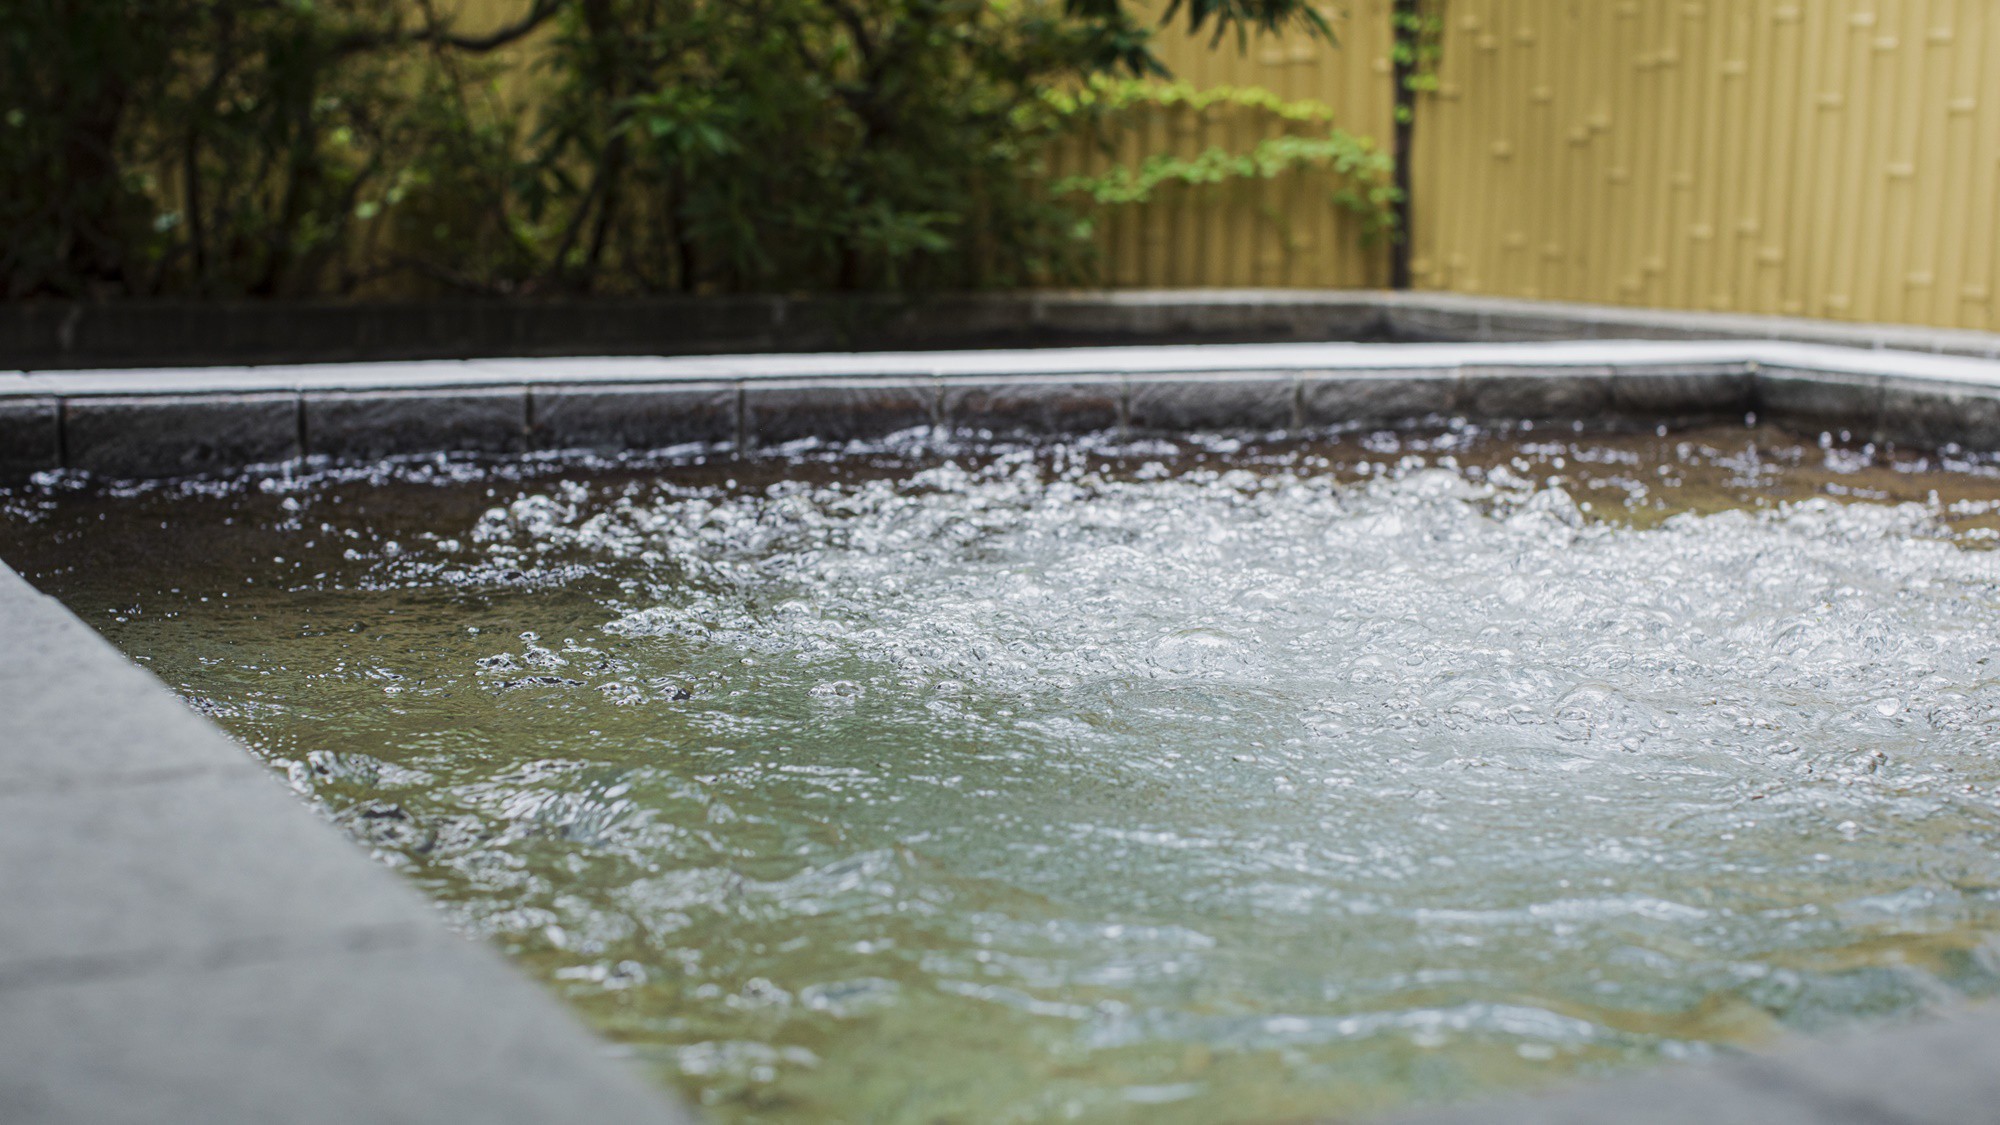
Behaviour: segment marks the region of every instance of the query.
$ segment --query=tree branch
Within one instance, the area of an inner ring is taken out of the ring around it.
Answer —
[[[486,53],[507,46],[532,34],[557,14],[570,0],[534,0],[529,11],[518,21],[480,35],[458,34],[435,22],[421,30],[412,32],[404,30],[353,32],[334,42],[333,51],[338,55],[346,55],[395,46],[419,44],[473,53]]]

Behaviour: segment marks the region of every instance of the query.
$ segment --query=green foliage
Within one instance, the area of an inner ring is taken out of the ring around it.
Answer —
[[[155,215],[145,172],[121,159],[118,134],[128,106],[156,99],[172,68],[167,29],[177,12],[136,0],[123,4],[71,5],[45,0],[20,0],[0,13],[0,293],[35,284],[32,275],[50,267],[64,269],[72,285],[88,275],[121,275],[133,261],[154,255],[176,221],[170,214]]]
[[[1287,133],[1266,137],[1243,153],[1210,146],[1191,158],[1159,153],[1145,158],[1137,168],[1117,164],[1103,172],[1065,177],[1050,185],[1055,196],[1079,195],[1102,207],[1148,203],[1163,185],[1208,186],[1248,180],[1269,180],[1288,173],[1317,168],[1330,173],[1329,202],[1357,217],[1367,241],[1394,235],[1397,225],[1395,204],[1401,195],[1391,181],[1394,160],[1369,139],[1332,126],[1332,108],[1314,100],[1287,101],[1264,89],[1225,86],[1202,90],[1187,83],[1105,78],[1099,75],[1078,91],[1044,94],[1043,103],[1063,120],[1088,120],[1099,126],[1135,111],[1202,113],[1218,106],[1250,111],[1284,127],[1310,127],[1316,131],[1303,135]]]
[[[1020,57],[1005,48],[1025,19],[976,0],[776,0],[757,8],[705,0],[593,0],[566,12],[551,60],[562,81],[547,106],[534,160],[576,202],[552,250],[552,266],[565,286],[712,289],[887,287],[1027,280],[1007,271],[1048,247],[1048,215],[1022,182],[1007,109],[1039,77],[1084,66],[1100,48],[1080,29],[1040,11],[1029,38],[1039,57]],[[982,270],[962,251],[974,228],[1008,250]]]
[[[1197,109],[1218,96],[1296,126],[1326,126],[1326,109],[1251,91],[1202,92],[1138,77],[1162,75],[1149,26],[1120,0],[521,0],[516,20],[486,33],[461,33],[431,0],[13,0],[0,6],[0,296],[299,295],[424,289],[498,293],[965,287],[1082,280],[1090,268],[1085,209],[1144,198],[1158,186],[1326,167],[1347,181],[1342,198],[1358,212],[1379,207],[1379,156],[1339,130],[1273,137],[1248,153],[1149,163],[1119,183],[1047,185],[1047,153],[1063,136],[1131,106]],[[1168,18],[1208,36],[1327,32],[1304,0],[1176,0]]]
[[[460,72],[442,56],[490,47],[452,36],[424,5],[389,0],[15,0],[0,7],[0,115],[19,124],[0,148],[0,295],[295,295],[350,291],[379,269],[380,217],[431,186],[469,189],[499,162],[490,126],[473,124]]]
[[[1444,0],[1403,0],[1391,15],[1393,37],[1390,60],[1401,77],[1403,89],[1412,94],[1437,92],[1438,86],[1437,68],[1442,56],[1444,21],[1441,9]],[[1400,99],[1396,112],[1399,123],[1408,124],[1412,110],[1407,99]]]

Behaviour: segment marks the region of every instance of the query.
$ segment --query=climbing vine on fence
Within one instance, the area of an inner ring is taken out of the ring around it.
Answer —
[[[1290,173],[1319,170],[1328,174],[1328,203],[1355,216],[1366,240],[1395,234],[1398,190],[1392,182],[1393,160],[1371,139],[1334,126],[1332,107],[1313,100],[1287,101],[1262,88],[1225,86],[1200,90],[1188,83],[1145,79],[1095,78],[1078,91],[1044,94],[1044,103],[1059,119],[1098,126],[1138,111],[1200,113],[1220,107],[1249,111],[1286,127],[1307,127],[1310,131],[1265,137],[1246,149],[1233,150],[1211,145],[1191,157],[1164,153],[1147,156],[1137,166],[1115,165],[1105,171],[1063,177],[1050,185],[1056,197],[1081,196],[1102,207],[1148,203],[1164,185],[1203,187],[1239,181],[1268,180]]]
[[[1438,68],[1441,61],[1444,24],[1441,0],[1401,0],[1391,17],[1392,29],[1391,61],[1403,90],[1410,94],[1433,93],[1439,89]],[[1409,98],[1399,98],[1396,112],[1399,122],[1407,123],[1413,111]]]

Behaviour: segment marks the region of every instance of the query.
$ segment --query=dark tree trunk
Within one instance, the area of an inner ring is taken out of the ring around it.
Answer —
[[[1404,291],[1412,287],[1411,261],[1413,241],[1413,185],[1412,166],[1416,97],[1411,80],[1416,72],[1420,33],[1415,29],[1421,16],[1421,0],[1394,0],[1394,33],[1398,41],[1393,72],[1395,106],[1393,139],[1394,181],[1399,195],[1394,206],[1397,228],[1391,248],[1390,287]]]

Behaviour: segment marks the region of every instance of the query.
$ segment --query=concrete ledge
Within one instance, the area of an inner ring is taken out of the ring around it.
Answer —
[[[317,819],[260,766],[58,604],[0,565],[0,706],[8,732],[0,741],[0,1008],[0,1120],[12,1125],[227,1125],[278,1121],[308,1125],[365,1122],[684,1122],[670,1099],[608,1056],[554,1000],[508,969],[494,952],[450,935],[423,899]]]
[[[324,933],[334,918],[343,932],[393,934],[399,941],[429,926],[428,910],[408,895],[383,895],[372,871],[338,849],[323,848],[325,829],[279,799],[272,780],[259,771],[224,768],[137,784],[15,788],[0,796],[0,854],[6,857],[7,910],[0,917],[0,990],[31,988],[41,980],[85,977],[120,968],[140,951],[176,961],[195,957],[220,936],[236,949],[284,948]],[[227,872],[227,877],[188,880],[190,871]]]
[[[168,698],[173,706],[102,708],[96,702],[105,697],[165,695],[149,673],[122,659],[107,659],[109,648],[96,632],[52,601],[40,598],[9,572],[0,577],[0,712],[5,714],[9,733],[0,742],[0,792],[49,791],[100,781],[139,782],[223,771],[252,774],[260,768],[243,753],[217,754],[215,729],[198,715]]]
[[[128,977],[94,977],[51,987],[8,992],[0,1006],[0,1119],[12,1125],[270,1125],[356,1125],[366,1123],[545,1125],[551,1122],[676,1123],[692,1118],[596,1051],[543,997],[519,995],[526,982],[480,949],[437,944],[406,947],[339,947],[270,961],[250,960],[162,969]]]

